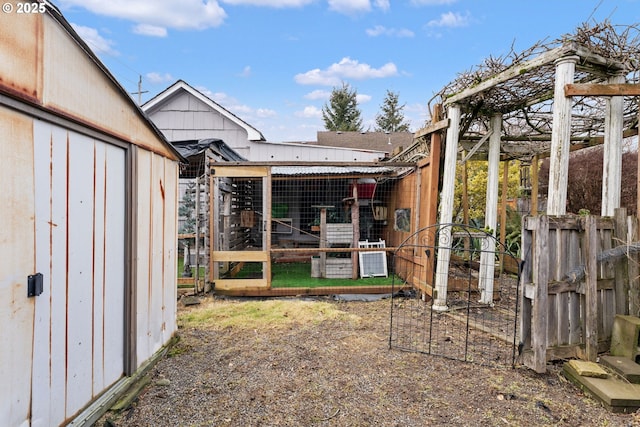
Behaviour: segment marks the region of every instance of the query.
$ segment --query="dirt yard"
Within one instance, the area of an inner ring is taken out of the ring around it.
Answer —
[[[561,375],[561,365],[550,365],[548,374],[540,375],[525,368],[492,368],[421,354],[388,349],[389,300],[370,302],[341,302],[330,299],[302,300],[298,299],[256,300],[225,299],[207,297],[198,305],[185,307],[179,302],[180,340],[150,372],[151,381],[131,406],[119,414],[109,413],[98,422],[100,426],[474,426],[520,426],[543,425],[582,426],[640,426],[640,414],[612,414],[572,385]]]

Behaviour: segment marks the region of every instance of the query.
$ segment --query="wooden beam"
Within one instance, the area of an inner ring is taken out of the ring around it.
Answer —
[[[536,153],[533,157],[531,165],[531,171],[530,176],[532,189],[531,196],[530,215],[538,215],[538,203],[539,187],[538,183],[539,177],[538,178],[539,164],[539,157]]]
[[[425,127],[418,130],[414,133],[414,140],[422,137],[427,136],[440,130],[446,129],[449,125],[449,119],[442,119]]]
[[[517,64],[494,76],[468,89],[462,91],[457,94],[450,97],[445,100],[444,105],[448,106],[455,103],[484,91],[519,76],[528,70],[532,70],[551,63],[560,58],[575,51],[572,47],[562,46],[557,48],[550,50],[531,60]]]
[[[566,97],[577,96],[640,96],[640,84],[631,84],[618,83],[614,84],[566,84],[564,90]]]

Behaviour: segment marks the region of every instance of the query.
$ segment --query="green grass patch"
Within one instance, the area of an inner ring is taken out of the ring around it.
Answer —
[[[267,326],[271,328],[276,328],[289,325],[293,323],[302,324],[316,324],[326,320],[338,319],[357,322],[359,318],[337,309],[336,305],[324,302],[293,300],[263,300],[232,303],[228,301],[211,300],[203,304],[180,314],[178,319],[181,327],[201,328],[202,327],[254,329],[258,328],[263,329]]]
[[[271,267],[272,271],[272,277],[271,288],[282,288],[301,287],[305,288],[328,287],[363,286],[389,286],[393,284],[393,276],[385,277],[376,277],[360,278],[355,280],[351,279],[339,279],[317,278],[311,277],[311,263],[272,263]],[[261,277],[262,271],[262,267],[261,263],[246,263],[235,278],[242,278]]]
[[[183,277],[184,267],[184,257],[180,256],[179,258],[178,256],[177,269],[177,276],[179,277]],[[205,267],[201,266],[199,269],[200,273],[199,277],[204,277],[205,271]],[[194,276],[195,274],[195,266],[191,266],[191,271]]]

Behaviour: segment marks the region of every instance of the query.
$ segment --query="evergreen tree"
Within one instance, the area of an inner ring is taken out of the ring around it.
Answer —
[[[357,93],[348,84],[343,83],[342,87],[333,89],[330,97],[329,104],[324,105],[322,111],[322,116],[325,123],[325,128],[330,131],[362,131],[362,123],[361,112],[358,108],[357,101]]]
[[[376,116],[376,131],[383,132],[403,132],[409,130],[409,123],[404,121],[404,115],[401,111],[405,108],[405,104],[399,106],[398,93],[387,90],[386,96],[384,101],[380,108],[382,112]]]

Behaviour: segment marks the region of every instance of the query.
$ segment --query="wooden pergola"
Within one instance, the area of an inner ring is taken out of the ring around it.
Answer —
[[[569,154],[574,150],[604,143],[602,216],[611,216],[620,204],[621,161],[624,138],[638,135],[638,72],[640,68],[640,40],[637,27],[626,28],[621,32],[606,22],[592,27],[586,24],[571,35],[547,45],[538,44],[522,54],[512,54],[507,58],[490,58],[473,72],[462,73],[433,99],[443,107],[445,119],[448,123],[445,140],[442,185],[439,210],[439,222],[444,224],[452,222],[457,162],[461,160],[461,152],[467,153],[462,161],[472,158],[488,160],[488,179],[486,199],[486,228],[496,230],[498,215],[498,167],[501,160],[517,159],[531,162],[534,185],[532,193],[532,212],[536,212],[538,160],[545,155],[550,158],[550,173],[546,215],[565,215]],[[439,252],[436,268],[434,310],[446,310],[447,282],[450,254],[444,249]],[[482,293],[481,302],[491,303],[494,261],[488,252],[481,261]]]

